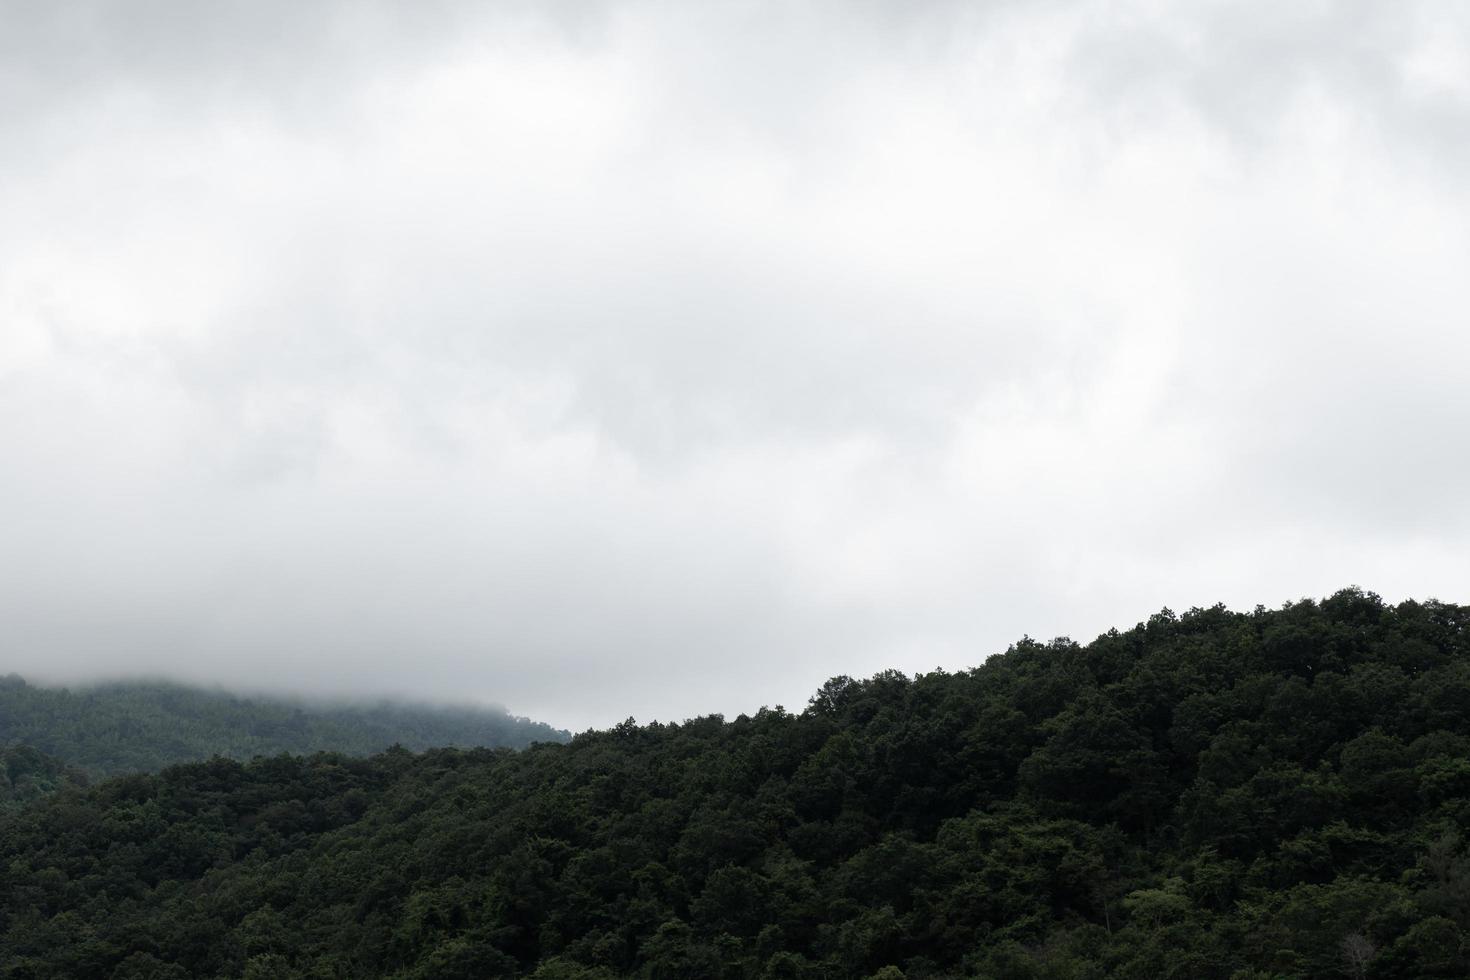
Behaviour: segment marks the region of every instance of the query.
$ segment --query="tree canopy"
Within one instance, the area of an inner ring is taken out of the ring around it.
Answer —
[[[971,671],[833,679],[797,715],[776,707],[737,717],[621,726],[523,750],[394,750],[365,759],[333,754],[208,761],[56,792],[0,817],[0,977],[566,978],[950,978],[1459,978],[1470,973],[1470,848],[1461,834],[1470,816],[1470,608],[1435,602],[1388,603],[1350,589],[1326,599],[1243,613],[1214,608],[1161,614],[1088,643],[1023,641]]]

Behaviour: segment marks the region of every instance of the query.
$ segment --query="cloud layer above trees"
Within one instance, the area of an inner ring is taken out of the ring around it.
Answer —
[[[118,4],[0,5],[0,516],[0,604],[6,669],[55,678],[145,672],[280,688],[489,699],[566,726],[799,704],[829,674],[971,665],[1026,632],[1089,635],[1169,605],[1273,603],[1357,583],[1388,595],[1463,599],[1470,584],[1470,330],[1470,12],[1461,4],[504,4]]]

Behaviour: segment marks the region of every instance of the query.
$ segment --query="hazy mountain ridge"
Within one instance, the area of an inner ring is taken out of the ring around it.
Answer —
[[[25,745],[96,777],[148,771],[218,755],[244,760],[260,755],[330,751],[354,755],[368,755],[398,744],[415,751],[435,747],[523,747],[537,741],[565,741],[569,733],[498,709],[397,703],[336,703],[254,695],[249,697],[161,681],[125,681],[75,688],[36,686],[13,674],[0,679],[0,745]]]
[[[0,820],[0,977],[555,978],[994,978],[1002,980],[1389,978],[1461,977],[1470,972],[1470,854],[1458,830],[1470,824],[1470,608],[1437,602],[1389,604],[1351,590],[1275,610],[1166,612],[1088,643],[1023,641],[969,672],[830,680],[799,716],[778,709],[671,724],[625,725],[522,751],[446,751],[198,763],[50,797]]]

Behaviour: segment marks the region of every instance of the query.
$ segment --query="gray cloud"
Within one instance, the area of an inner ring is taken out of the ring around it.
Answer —
[[[1459,5],[1043,4],[689,5],[626,2],[473,8],[452,4],[0,5],[0,214],[0,605],[8,670],[61,678],[149,671],[252,686],[498,699],[518,711],[573,725],[800,703],[830,673],[972,665],[1025,632],[1089,635],[1169,605],[1275,602],[1356,582],[1391,596],[1455,596],[1470,584],[1470,457],[1457,449],[1470,420],[1465,137],[1470,106],[1470,33]]]

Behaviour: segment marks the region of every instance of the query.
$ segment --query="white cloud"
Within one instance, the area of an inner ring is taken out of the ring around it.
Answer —
[[[0,145],[0,503],[8,524],[0,574],[10,669],[52,677],[151,670],[263,686],[498,698],[518,711],[573,725],[800,703],[830,673],[973,664],[1024,632],[1088,634],[1142,618],[1161,605],[1274,602],[1357,583],[1391,596],[1459,596],[1470,582],[1469,461],[1456,447],[1470,420],[1465,141],[1464,21],[1458,5],[1044,4],[985,7],[619,3],[477,12],[450,5],[222,6],[207,16],[100,4],[7,10]]]

